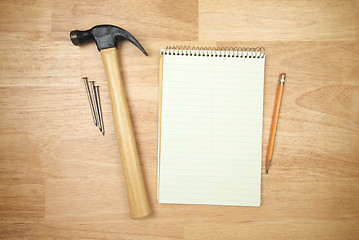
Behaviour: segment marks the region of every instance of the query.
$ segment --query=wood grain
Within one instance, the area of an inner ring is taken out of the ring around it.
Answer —
[[[359,36],[358,26],[359,8],[358,4],[355,0],[333,1],[324,0],[316,1],[310,1],[294,0],[289,4],[285,1],[270,0],[268,1],[261,1],[251,0],[238,2],[236,1],[223,1],[199,0],[199,39],[204,41],[213,39],[215,33],[219,41],[231,41],[235,40],[246,41],[260,40],[273,41],[294,41],[298,40],[307,41],[316,41],[357,40]]]
[[[0,52],[1,56],[0,93],[0,239],[156,239],[357,239],[359,219],[359,30],[358,1],[351,0],[337,1],[249,1],[117,1],[111,0],[101,1],[36,0],[32,1],[1,1],[0,6]],[[263,157],[266,153],[279,73],[286,71],[287,75],[270,174],[262,176],[262,204],[261,208],[158,204],[156,198],[157,170],[159,50],[167,45],[230,46],[263,46],[266,50],[266,63],[264,96]],[[94,25],[104,23],[118,25],[132,33],[150,54],[147,58],[129,42],[120,42],[118,51],[119,63],[129,106],[140,161],[153,215],[139,221],[130,220],[124,180],[112,117],[110,98],[100,55],[93,43],[80,48],[73,46],[69,39],[69,31],[76,29],[86,29]],[[104,138],[93,124],[81,76],[85,76],[99,84],[106,134]]]

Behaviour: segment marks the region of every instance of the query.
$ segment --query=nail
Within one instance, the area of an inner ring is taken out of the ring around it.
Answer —
[[[95,114],[95,112],[93,104],[93,100],[91,98],[88,85],[88,81],[87,77],[83,77],[82,79],[83,79],[85,86],[88,98],[89,103],[91,110],[91,111],[93,118],[94,123],[97,127],[97,120]]]
[[[105,134],[103,123],[103,120],[101,107],[99,93],[99,89],[98,91],[99,87],[97,86],[94,87],[96,96],[97,103],[98,113],[100,126],[99,128],[103,135]]]

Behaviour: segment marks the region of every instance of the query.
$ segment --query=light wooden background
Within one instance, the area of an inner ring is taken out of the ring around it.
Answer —
[[[11,0],[0,3],[0,239],[289,239],[359,239],[359,1],[350,0],[236,1],[187,0],[177,1],[129,1]],[[231,46],[264,46],[267,54],[266,62],[263,145],[263,156],[266,152],[277,81],[279,73],[287,72],[287,80],[279,123],[273,164],[269,175],[262,174],[262,204],[261,208],[243,207],[183,205],[159,205],[156,200],[158,85],[159,50],[168,45]],[[110,104],[102,62],[94,44],[78,47],[73,46],[69,39],[69,31],[76,29],[85,30],[95,25],[104,23],[117,25],[129,31],[140,41],[149,54],[147,58],[129,42],[119,44],[119,54],[142,165],[153,213],[151,217],[141,220],[130,220],[126,196],[110,108]],[[81,76],[87,76],[100,86],[106,133],[104,138],[93,124]]]

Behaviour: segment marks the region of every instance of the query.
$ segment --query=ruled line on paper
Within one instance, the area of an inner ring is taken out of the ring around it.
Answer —
[[[175,56],[164,55],[162,95],[161,142],[160,180],[158,184],[158,199],[160,203],[172,203],[259,206],[260,202],[261,160],[262,137],[263,93],[264,69],[264,58],[230,58]]]

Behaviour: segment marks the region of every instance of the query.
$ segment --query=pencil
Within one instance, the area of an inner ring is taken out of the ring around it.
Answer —
[[[279,84],[277,89],[277,93],[275,102],[275,106],[273,116],[270,134],[265,165],[266,170],[266,174],[268,174],[270,165],[271,165],[275,141],[277,128],[280,110],[283,93],[286,75],[286,73],[281,73],[280,76]]]

